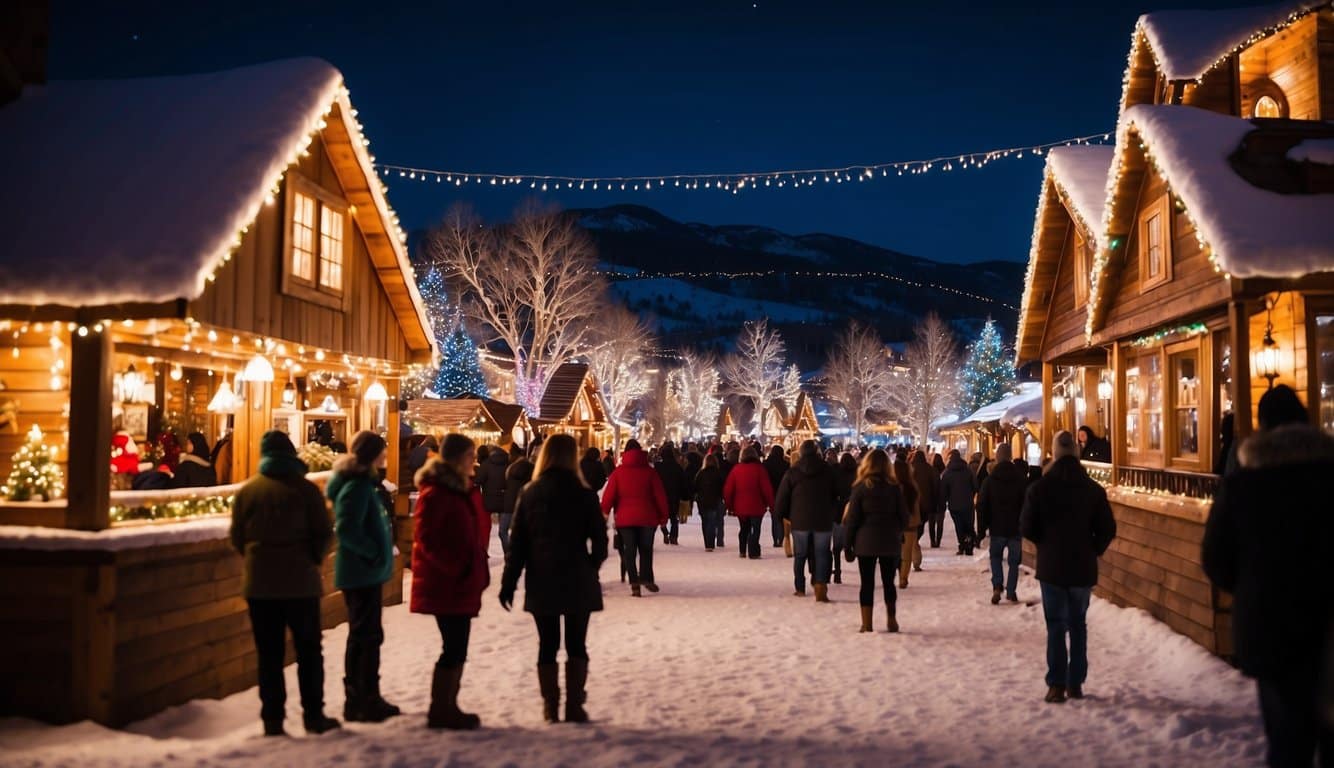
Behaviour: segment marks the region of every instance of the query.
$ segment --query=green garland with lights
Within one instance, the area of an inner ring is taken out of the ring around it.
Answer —
[[[1132,345],[1138,347],[1156,346],[1168,338],[1179,335],[1189,337],[1207,333],[1209,329],[1204,323],[1196,323],[1161,329],[1148,335],[1133,340]]]
[[[113,505],[109,511],[112,522],[183,519],[197,517],[230,514],[233,495],[222,495],[176,500],[156,504],[129,506]]]

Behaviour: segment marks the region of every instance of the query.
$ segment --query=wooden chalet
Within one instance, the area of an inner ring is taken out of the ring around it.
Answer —
[[[1272,8],[1147,14],[1136,26],[1114,148],[1073,147],[1050,152],[1040,197],[1016,347],[1020,364],[1041,361],[1043,382],[1042,446],[1048,451],[1053,431],[1087,425],[1111,440],[1112,462],[1089,468],[1108,488],[1121,533],[1105,557],[1098,592],[1122,605],[1140,606],[1216,653],[1230,652],[1229,598],[1213,589],[1198,564],[1203,528],[1223,463],[1221,428],[1229,417],[1238,441],[1254,430],[1256,403],[1268,387],[1281,382],[1294,388],[1324,428],[1334,425],[1334,267],[1334,124],[1334,20],[1334,9],[1326,2]]]
[[[785,401],[776,397],[764,411],[761,419],[761,434],[767,444],[778,443],[790,450],[797,448],[805,440],[819,440],[822,435],[812,400],[808,394],[802,391],[793,407],[789,409]]]
[[[716,435],[720,441],[724,441],[738,439],[740,435],[734,416],[732,407],[728,405],[724,402],[721,406],[716,429]]]
[[[499,444],[507,449],[515,445],[526,450],[535,434],[527,414],[522,406],[493,399],[487,399],[483,401],[488,412],[495,421],[501,432]]]
[[[8,233],[0,252],[0,324],[6,345],[0,368],[19,433],[0,433],[0,474],[31,427],[39,427],[65,469],[68,496],[43,502],[0,501],[0,524],[75,529],[36,536],[0,525],[0,594],[9,606],[0,622],[0,714],[121,724],[197,697],[220,697],[254,685],[255,656],[239,582],[241,562],[227,539],[229,504],[237,485],[178,491],[113,491],[111,451],[116,430],[145,446],[163,432],[202,432],[212,444],[230,435],[230,448],[217,458],[222,481],[243,482],[259,467],[259,436],[275,427],[289,432],[298,447],[317,438],[336,445],[363,428],[397,435],[399,376],[434,356],[433,339],[395,217],[384,196],[339,71],[321,60],[300,58],[205,75],[49,84],[0,107],[0,226]],[[325,627],[343,620],[343,607],[326,572]],[[398,440],[389,439],[389,477],[397,477]],[[390,579],[386,601],[401,600],[400,578]]]
[[[1040,452],[1037,447],[1041,432],[1039,419],[1042,412],[1042,384],[1034,382],[1020,384],[1016,391],[955,421],[939,428],[947,449],[958,449],[965,458],[976,452],[988,458],[994,455],[995,448],[1002,444],[1010,444],[1014,457],[1026,457]]]
[[[540,417],[532,420],[537,432],[545,436],[556,434],[568,434],[575,437],[581,450],[591,447],[607,450],[611,445],[613,433],[600,392],[586,363],[564,363],[552,375],[539,406]]]
[[[505,403],[490,399],[466,398],[418,399],[409,401],[403,417],[420,433],[434,434],[438,438],[450,433],[464,434],[480,445],[497,445],[508,450],[511,445],[526,446],[531,438],[531,428],[526,414],[521,406]]]

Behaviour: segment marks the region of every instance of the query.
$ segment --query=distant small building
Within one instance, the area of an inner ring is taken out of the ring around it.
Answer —
[[[533,419],[534,426],[540,435],[567,434],[575,437],[581,450],[591,447],[602,449],[611,447],[613,433],[599,389],[587,363],[565,363],[558,368],[549,381],[540,404],[541,417]]]

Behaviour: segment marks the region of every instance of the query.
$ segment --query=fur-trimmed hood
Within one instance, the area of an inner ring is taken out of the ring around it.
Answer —
[[[1297,423],[1285,425],[1265,432],[1255,433],[1242,442],[1238,450],[1238,462],[1243,469],[1259,469],[1289,465],[1334,462],[1334,438],[1313,425]]]
[[[362,475],[367,475],[371,473],[371,468],[358,462],[355,454],[348,453],[344,455],[335,461],[331,468],[335,474]]]
[[[466,495],[472,491],[467,479],[462,476],[451,466],[439,458],[435,458],[430,461],[417,472],[414,479],[415,485],[420,489],[433,485],[448,489],[458,493]]]

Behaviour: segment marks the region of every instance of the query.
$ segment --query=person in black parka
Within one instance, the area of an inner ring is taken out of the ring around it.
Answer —
[[[1283,384],[1264,394],[1259,403],[1260,432],[1240,442],[1236,453],[1238,468],[1224,477],[1207,521],[1202,549],[1203,570],[1217,587],[1234,595],[1232,625],[1236,660],[1244,674],[1256,678],[1268,746],[1268,761],[1271,766],[1311,766],[1318,748],[1321,766],[1334,764],[1334,730],[1321,703],[1322,690],[1329,682],[1326,661],[1331,652],[1331,633],[1334,629],[1334,584],[1326,561],[1312,551],[1296,552],[1290,542],[1328,543],[1334,535],[1334,518],[1331,514],[1329,478],[1334,475],[1334,438],[1314,426],[1296,393]]]
[[[665,545],[679,545],[679,502],[690,493],[689,481],[685,471],[678,459],[676,451],[672,443],[668,442],[662,445],[655,467],[667,497],[668,521],[661,527]]]
[[[847,548],[845,555],[849,561],[857,560],[861,578],[861,588],[859,598],[862,632],[872,632],[872,616],[875,587],[875,573],[878,565],[885,595],[888,632],[898,632],[894,578],[900,564],[904,533],[910,521],[910,510],[902,489],[895,476],[887,453],[877,448],[862,460],[851,494],[846,521]]]
[[[820,454],[818,443],[808,439],[799,448],[799,459],[787,472],[776,491],[774,509],[781,517],[790,522],[794,549],[794,596],[805,596],[805,570],[808,557],[813,561],[812,583],[817,602],[828,602],[827,591],[831,569],[830,546],[838,492],[836,473]]]
[[[990,554],[993,592],[991,604],[1000,604],[1003,585],[1007,601],[1017,602],[1017,588],[1022,552],[1020,518],[1028,484],[1026,471],[1011,461],[1012,449],[1008,443],[997,446],[995,462],[986,480],[982,483],[978,498],[979,540],[991,533]],[[1008,577],[1003,573],[1003,565],[1008,563]]]
[[[534,468],[534,480],[523,489],[513,521],[510,553],[507,557],[499,599],[507,612],[512,606],[519,577],[526,569],[524,610],[534,615],[539,637],[538,675],[545,720],[555,723],[560,696],[557,662],[563,617],[566,649],[566,722],[588,722],[584,707],[588,660],[585,640],[591,613],[604,608],[598,572],[608,555],[606,520],[602,516],[597,495],[587,485],[579,470],[577,442],[569,435],[554,435],[544,443]]]
[[[790,466],[781,444],[772,444],[762,464],[769,476],[772,488],[777,489]],[[782,547],[787,536],[781,516],[771,513],[771,532],[774,548]]]
[[[607,479],[607,474],[604,469],[601,459],[601,452],[595,447],[590,447],[585,452],[580,464],[580,470],[586,482],[595,493],[599,491],[605,486]]]

